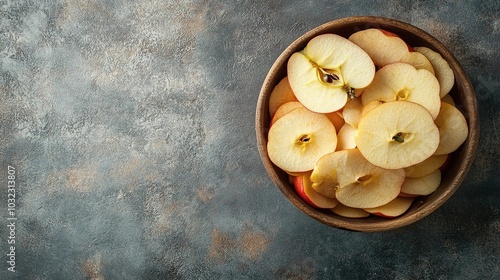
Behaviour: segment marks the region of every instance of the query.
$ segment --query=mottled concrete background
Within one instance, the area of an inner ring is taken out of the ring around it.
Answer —
[[[500,3],[496,0],[478,1],[280,1],[66,0],[0,0],[0,147],[1,175],[0,279],[146,279],[451,279],[494,279],[500,277],[500,136],[500,54]],[[442,208],[418,223],[395,231],[371,234],[342,231],[320,224],[293,207],[270,181],[262,165],[255,145],[254,116],[256,101],[263,80],[273,62],[285,47],[303,33],[325,22],[351,15],[378,15],[404,20],[425,30],[444,42],[466,69],[475,88],[480,108],[481,140],[474,166],[459,190]],[[16,169],[16,188],[15,273],[8,271],[9,236],[7,204],[7,175],[9,164]]]

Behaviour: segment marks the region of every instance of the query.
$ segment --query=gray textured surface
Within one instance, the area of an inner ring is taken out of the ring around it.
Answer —
[[[50,1],[0,0],[0,146],[1,176],[0,279],[139,279],[349,279],[498,279],[500,272],[500,179],[499,175],[500,71],[500,5],[498,1],[259,1],[88,1],[84,0]],[[470,173],[455,195],[437,211],[418,223],[390,232],[371,234],[342,231],[318,223],[293,207],[273,185],[262,166],[255,146],[254,115],[258,92],[269,67],[285,47],[303,33],[325,22],[350,15],[378,15],[404,20],[427,31],[442,41],[456,56],[470,76],[479,101],[481,122],[481,140],[477,157]],[[16,273],[7,272],[7,165],[13,165],[17,171]]]

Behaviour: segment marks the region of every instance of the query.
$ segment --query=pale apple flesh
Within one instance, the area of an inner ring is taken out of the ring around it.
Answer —
[[[466,120],[462,113],[455,107],[447,103],[443,102],[441,105],[441,109],[439,114],[435,121],[436,124],[439,129],[440,138],[440,142],[438,147],[435,153],[436,155],[449,154],[457,149],[464,143],[468,136],[468,125]]]
[[[297,108],[303,107],[303,106],[300,102],[296,101],[291,101],[285,103],[280,106],[279,106],[271,120],[271,126],[280,118],[288,113],[293,110]]]
[[[336,129],[336,131],[339,131],[343,125],[344,125],[345,121],[343,118],[341,113],[337,111],[335,112],[327,113],[325,114],[330,120],[332,122]]]
[[[344,121],[354,128],[356,128],[358,124],[362,114],[363,105],[360,97],[355,99],[349,100],[344,107],[342,111]]]
[[[309,178],[310,172],[300,176],[294,177],[294,186],[296,191],[301,198],[312,207],[330,209],[336,207],[338,204],[338,200],[334,198],[330,198],[322,195],[316,192],[312,187],[312,183]]]
[[[337,206],[330,210],[334,213],[340,216],[348,218],[366,218],[370,216],[370,213],[362,209],[358,208],[354,208],[346,206],[340,203]]]
[[[281,79],[279,83],[274,87],[269,97],[269,113],[272,118],[277,110],[283,103],[294,101],[298,101],[290,86],[288,81],[288,77],[284,77],[286,78]]]
[[[429,60],[433,67],[435,71],[435,75],[438,80],[440,84],[440,98],[444,97],[452,88],[454,84],[455,80],[454,73],[446,60],[438,53],[426,47],[415,47],[414,49],[418,52],[422,53]]]
[[[406,212],[411,206],[415,198],[409,197],[402,197],[398,196],[393,200],[386,204],[378,207],[372,208],[365,208],[364,210],[369,213],[373,214],[377,216],[392,218],[400,216]]]
[[[312,170],[319,158],[328,153],[335,151],[337,143],[337,136],[335,128],[332,123],[325,115],[312,112],[304,108],[297,108],[280,118],[270,127],[268,135],[267,150],[270,160],[277,166],[283,170],[290,173],[303,172]]]
[[[361,113],[361,117],[363,116],[371,110],[381,104],[385,103],[385,101],[378,100],[374,100],[369,102],[368,103],[363,105]],[[359,121],[358,119],[358,123],[359,125]]]
[[[433,74],[435,73],[431,63],[424,55],[418,52],[411,51],[412,49],[404,40],[395,34],[381,29],[370,28],[356,32],[349,37],[349,40],[356,44],[366,51],[377,66],[382,67],[389,64],[400,62],[410,64],[419,69],[425,69]]]
[[[344,205],[355,208],[367,208],[376,207],[387,203],[396,197],[400,193],[400,189],[405,177],[404,169],[395,169],[391,170],[378,167],[369,163],[357,149],[352,149],[333,152],[321,157],[313,170],[310,178],[313,183],[313,188],[318,189],[318,185],[326,185],[322,188],[331,188],[335,193],[337,200]]]
[[[336,111],[343,107],[347,101],[348,97],[346,92],[341,82],[329,83],[320,80],[322,74],[319,74],[318,66],[303,54],[301,53],[294,53],[290,58],[288,62],[288,75],[291,82],[290,83],[297,99],[307,108],[312,111],[320,113],[327,113]]]
[[[342,108],[346,103],[349,98],[355,98],[356,93],[355,89],[362,88],[368,85],[371,81],[375,73],[375,67],[369,56],[359,47],[345,38],[334,34],[324,34],[311,39],[305,48],[300,52],[296,52],[289,58],[287,66],[287,73],[290,85],[297,99],[307,108],[312,111],[320,113],[327,113],[336,111]]]
[[[340,183],[338,180],[338,172],[335,167],[330,163],[334,160],[332,153],[325,155],[318,160],[311,174],[310,179],[312,183],[312,188],[319,193],[325,196],[330,197],[336,197],[336,192],[340,185]]]
[[[436,191],[440,184],[441,180],[441,171],[438,169],[430,174],[422,177],[415,178],[411,178],[407,177],[401,187],[401,192],[406,194],[413,195],[428,195]]]
[[[439,94],[440,86],[436,77],[426,70],[418,70],[414,67],[408,64],[402,63],[394,63],[383,67],[377,71],[372,82],[363,92],[361,96],[363,106],[375,100],[384,102],[397,101],[410,101],[419,104],[427,109],[435,120],[439,113],[441,101]]]
[[[441,167],[446,161],[448,157],[448,154],[444,154],[442,155],[435,155],[431,156],[423,161],[414,165],[405,168],[406,177],[416,178],[418,177],[422,177],[428,175]]]
[[[357,147],[365,158],[371,163],[382,168],[393,169],[405,168],[421,162],[434,154],[439,144],[439,130],[429,112],[423,107],[415,103],[406,101],[394,101],[381,104],[371,110],[362,117],[358,126],[358,132],[355,138]]]
[[[332,34],[324,34],[316,37],[311,40],[304,49],[304,53],[321,68],[334,72],[338,71],[341,79],[345,85],[355,89],[362,89],[370,83],[374,75],[375,67],[367,53],[358,46],[347,39],[338,35]]]
[[[347,149],[352,149],[356,148],[356,146],[355,137],[357,133],[357,129],[353,127],[347,123],[346,122],[338,132],[337,137],[337,151]]]

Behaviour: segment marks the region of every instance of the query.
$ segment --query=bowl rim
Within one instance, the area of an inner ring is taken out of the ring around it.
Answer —
[[[479,121],[477,99],[467,74],[459,62],[443,43],[425,31],[409,23],[387,17],[369,16],[352,16],[338,19],[319,25],[300,36],[284,49],[274,62],[265,78],[258,97],[256,110],[255,123],[257,146],[262,162],[268,174],[274,183],[291,203],[312,218],[325,224],[336,228],[355,231],[371,232],[395,229],[411,224],[420,220],[433,212],[449,199],[466,177],[474,159],[479,140]],[[461,155],[463,160],[458,167],[458,172],[451,180],[448,188],[442,190],[432,203],[424,203],[429,196],[423,197],[415,211],[406,213],[402,216],[390,219],[382,218],[355,219],[347,218],[336,215],[325,215],[323,210],[312,208],[296,195],[291,194],[291,188],[283,183],[283,175],[279,176],[280,170],[270,160],[266,152],[268,124],[265,119],[268,112],[268,101],[269,95],[279,79],[279,69],[285,65],[289,57],[295,52],[302,49],[309,40],[318,35],[326,33],[332,33],[332,29],[348,26],[356,26],[365,24],[365,28],[359,30],[375,27],[392,29],[388,31],[398,30],[416,37],[443,56],[453,70],[456,78],[460,76],[462,88],[460,98],[460,102],[465,108],[469,129],[469,136],[461,148]]]

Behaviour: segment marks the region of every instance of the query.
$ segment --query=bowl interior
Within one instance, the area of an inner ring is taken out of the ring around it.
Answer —
[[[338,228],[357,231],[382,231],[401,227],[417,221],[433,212],[449,198],[456,190],[465,177],[471,165],[478,142],[479,132],[479,125],[477,103],[473,88],[467,75],[455,57],[442,43],[426,32],[410,24],[395,20],[386,18],[365,16],[345,18],[329,22],[311,30],[298,38],[283,51],[272,66],[262,86],[256,109],[256,132],[258,149],[265,168],[271,179],[292,204],[311,217],[325,224]],[[465,143],[457,150],[450,155],[448,168],[442,175],[441,185],[434,193],[428,196],[419,197],[404,215],[390,219],[372,216],[364,219],[356,219],[346,218],[333,214],[330,210],[315,209],[306,204],[296,193],[292,185],[288,184],[288,174],[276,167],[269,159],[266,149],[270,118],[268,111],[268,104],[269,96],[275,85],[286,76],[286,67],[288,59],[293,53],[302,50],[310,39],[321,34],[332,33],[347,37],[352,33],[369,28],[381,28],[397,34],[411,46],[425,46],[439,53],[447,60],[455,75],[455,84],[450,93],[458,108],[462,111],[469,125],[469,135]]]

